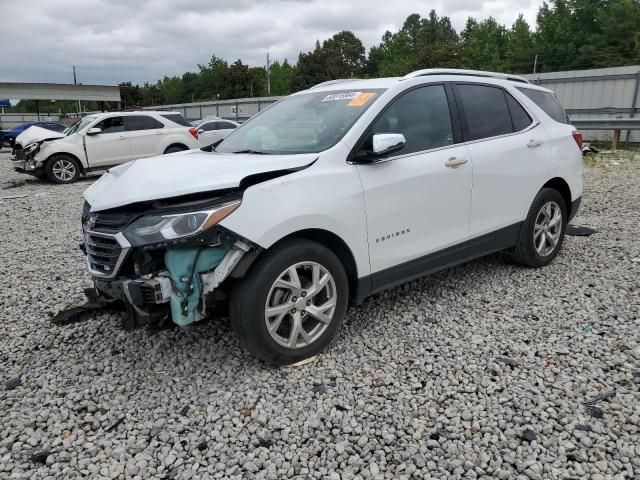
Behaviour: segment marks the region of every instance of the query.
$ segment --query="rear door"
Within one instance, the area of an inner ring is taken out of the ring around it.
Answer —
[[[148,115],[130,115],[125,117],[126,132],[130,140],[131,148],[131,159],[136,159],[148,157],[163,153],[161,150],[160,139],[163,134],[164,125],[159,121]]]
[[[125,132],[124,120],[124,116],[115,116],[106,118],[93,125],[92,128],[101,128],[101,133],[93,135],[84,135],[84,139],[88,162],[90,168],[116,165],[128,161],[131,154],[129,140]]]
[[[464,139],[473,163],[473,193],[470,226],[470,234],[472,239],[488,235],[489,248],[497,250],[511,245],[519,230],[519,223],[525,218],[536,190],[539,186],[549,157],[546,132],[511,94],[500,86],[471,83],[459,83],[454,86],[458,108],[460,112]]]
[[[452,114],[453,101],[450,90],[443,84],[428,84],[409,90],[390,103],[365,134],[365,139],[376,133],[402,133],[407,143],[402,149],[375,163],[357,165],[363,186],[366,209],[371,268],[374,273],[372,289],[376,291],[397,281],[417,276],[432,268],[443,264],[452,256],[463,257],[469,233],[469,217],[471,202],[472,169],[466,147],[460,142],[458,118]]]

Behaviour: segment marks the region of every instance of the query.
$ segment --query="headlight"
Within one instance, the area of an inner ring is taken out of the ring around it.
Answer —
[[[34,153],[38,150],[39,144],[37,143],[33,143],[24,147],[23,151],[25,155],[28,154],[30,155]]]
[[[135,221],[125,229],[124,234],[133,245],[141,245],[168,241],[196,235],[216,225],[240,206],[241,201],[237,200],[210,209],[184,213],[161,215],[149,215],[141,217]]]

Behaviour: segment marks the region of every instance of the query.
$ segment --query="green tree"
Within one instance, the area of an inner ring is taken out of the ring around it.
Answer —
[[[462,44],[464,59],[464,64],[467,68],[483,70],[500,71],[504,71],[507,65],[505,60],[508,42],[507,30],[504,26],[499,24],[493,17],[490,17],[478,23],[474,18],[468,18],[465,28],[461,33]]]
[[[534,38],[529,25],[521,14],[520,14],[507,33],[506,68],[509,72],[516,73],[531,73],[535,57],[535,47]]]
[[[285,59],[281,65],[277,60],[270,66],[271,95],[276,96],[287,95],[291,92],[290,87],[292,79],[295,74],[296,68],[293,66]]]
[[[324,51],[320,45],[318,40],[313,51],[305,53],[300,53],[295,73],[292,77],[290,87],[293,92],[309,88],[314,85],[331,79],[328,71],[327,60]]]
[[[239,59],[229,67],[229,68],[222,72],[222,89],[220,95],[220,99],[230,99],[251,97],[252,79],[248,66],[242,63],[243,62]]]
[[[362,73],[365,67],[366,60],[365,53],[365,49],[361,41],[351,31],[343,31],[336,34],[329,39],[324,41],[322,47],[322,56],[324,57],[328,74],[331,79],[348,78],[356,77]]]

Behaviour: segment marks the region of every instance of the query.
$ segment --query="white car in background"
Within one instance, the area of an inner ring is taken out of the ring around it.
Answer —
[[[216,117],[214,118],[207,118],[198,123],[195,127],[198,133],[201,146],[208,146],[224,138],[236,128],[240,125],[239,123],[231,120],[227,120]]]
[[[51,131],[37,127],[30,127],[16,139],[13,162],[15,170],[42,178],[46,177],[54,183],[64,184],[74,182],[80,174],[85,174],[91,171],[103,170],[132,160],[197,148],[200,147],[197,130],[178,112],[158,111],[133,111],[131,112],[112,112],[88,115],[61,133]]]

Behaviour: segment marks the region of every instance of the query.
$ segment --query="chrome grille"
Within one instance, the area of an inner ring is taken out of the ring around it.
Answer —
[[[90,230],[85,230],[85,244],[89,274],[104,278],[112,278],[116,276],[120,267],[128,252],[130,245],[124,236],[120,233],[114,235]]]

